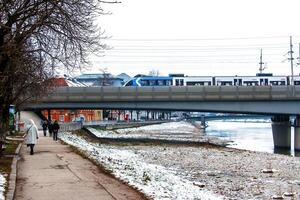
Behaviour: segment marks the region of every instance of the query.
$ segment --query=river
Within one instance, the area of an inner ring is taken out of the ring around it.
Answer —
[[[300,152],[296,152],[292,149],[294,149],[294,130],[292,127],[291,131],[292,135],[291,140],[292,145],[290,150],[284,149],[274,149],[272,132],[271,123],[270,119],[267,118],[263,119],[259,118],[257,119],[242,119],[236,120],[232,119],[216,120],[208,121],[208,126],[205,132],[207,135],[219,137],[233,141],[233,143],[228,147],[230,147],[255,151],[284,154],[294,156],[300,156]]]

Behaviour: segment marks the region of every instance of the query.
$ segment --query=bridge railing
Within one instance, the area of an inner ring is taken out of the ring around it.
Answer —
[[[78,122],[64,122],[66,123],[62,123],[58,124],[60,125],[60,131],[64,132],[65,131],[69,131],[78,130],[82,128],[82,123]]]
[[[177,86],[163,87],[108,87],[62,87],[56,88],[54,92],[40,99],[41,101],[62,102],[96,102],[119,101],[214,101],[223,100],[221,101],[232,100],[253,100],[289,100],[300,99],[300,86],[183,86],[175,87]]]

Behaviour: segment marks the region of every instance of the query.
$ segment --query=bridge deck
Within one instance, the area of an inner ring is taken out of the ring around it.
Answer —
[[[93,109],[123,109],[180,110],[197,111],[220,112],[253,113],[274,114],[274,113],[283,114],[300,114],[300,86],[208,86],[182,86],[180,87],[173,86],[169,87],[63,87],[57,88],[49,95],[28,103],[23,109],[40,109],[55,108],[78,109],[82,108]]]

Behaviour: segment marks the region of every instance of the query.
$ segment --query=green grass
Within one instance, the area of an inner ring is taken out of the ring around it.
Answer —
[[[11,164],[13,159],[13,155],[14,155],[17,148],[20,142],[21,141],[8,141],[7,145],[6,143],[5,146],[6,147],[5,149],[0,156],[0,172],[4,173],[9,174],[11,170]]]
[[[7,184],[6,183],[4,195],[6,195],[7,190],[9,185],[9,181],[8,181],[11,171],[11,167],[15,153],[16,150],[18,146],[22,141],[20,141],[8,140],[7,142],[6,140],[5,148],[4,150],[0,156],[0,172],[1,174],[5,174],[7,175],[6,177],[5,175]],[[10,135],[11,138],[16,138],[21,136],[21,134],[19,133],[14,133],[14,135]]]

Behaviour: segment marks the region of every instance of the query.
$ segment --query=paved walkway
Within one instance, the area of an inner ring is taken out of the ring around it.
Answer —
[[[24,143],[20,152],[21,158],[18,162],[17,182],[15,200],[65,200],[114,200],[124,200],[130,199],[135,200],[144,199],[141,195],[124,184],[104,174],[93,164],[89,161],[74,153],[68,145],[64,145],[60,142],[55,142],[49,137],[40,136],[38,143],[35,148],[35,154],[31,156],[28,149]]]

